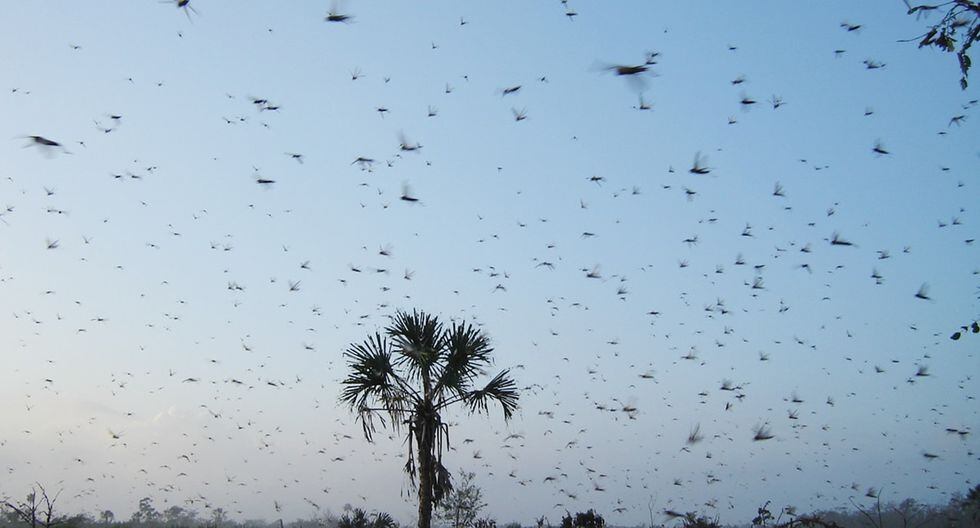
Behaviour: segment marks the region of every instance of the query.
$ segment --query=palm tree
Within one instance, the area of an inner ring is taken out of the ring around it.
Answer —
[[[450,473],[442,464],[441,457],[449,442],[448,425],[442,418],[442,412],[453,404],[461,403],[472,413],[488,413],[488,404],[493,400],[501,405],[505,421],[510,419],[518,407],[518,389],[508,370],[501,371],[481,388],[475,388],[474,383],[492,363],[492,349],[487,334],[463,322],[446,327],[435,317],[420,311],[397,311],[383,334],[378,332],[361,343],[352,343],[345,353],[351,372],[344,381],[340,401],[356,411],[366,438],[370,442],[379,422],[382,428],[389,425],[397,432],[407,428],[408,460],[404,468],[414,486],[418,475],[419,528],[430,528],[433,504],[439,502],[452,487]]]
[[[355,508],[350,512],[344,514],[337,523],[338,528],[396,528],[397,524],[391,516],[385,512],[379,512],[370,516],[365,511],[360,508]],[[373,516],[374,520],[369,519]]]

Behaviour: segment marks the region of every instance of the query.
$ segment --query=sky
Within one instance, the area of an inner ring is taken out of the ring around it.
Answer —
[[[346,347],[384,328],[395,310],[422,309],[448,320],[476,322],[493,340],[496,369],[509,368],[522,388],[519,413],[507,423],[495,407],[487,417],[454,412],[448,468],[474,472],[494,518],[525,523],[595,507],[613,525],[669,522],[662,511],[702,511],[730,522],[747,521],[765,501],[805,511],[903,499],[940,503],[978,483],[978,336],[948,337],[980,316],[976,199],[980,176],[975,87],[961,90],[955,57],[908,43],[927,27],[899,2],[467,2],[189,2],[138,1],[10,3],[0,21],[0,398],[6,405],[0,436],[0,497],[22,497],[35,481],[63,492],[59,505],[69,511],[132,513],[141,497],[202,512],[221,507],[238,519],[309,518],[350,505],[385,511],[410,524],[416,511],[400,438],[381,434],[370,445],[350,411],[338,403]],[[633,77],[616,75],[615,65],[645,65],[649,70]],[[327,12],[350,15],[346,22],[327,22]],[[32,135],[59,143],[45,148]],[[760,427],[773,438],[754,440]]]

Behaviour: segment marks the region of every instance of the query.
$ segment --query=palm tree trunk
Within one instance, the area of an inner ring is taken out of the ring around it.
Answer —
[[[419,479],[419,515],[418,528],[430,528],[433,505],[434,466],[432,456],[435,439],[435,428],[432,404],[432,386],[429,369],[422,369],[421,374],[423,403],[421,407],[416,409],[416,420],[415,427],[417,436]]]
[[[434,476],[432,455],[433,433],[432,425],[421,416],[416,425],[416,430],[418,451],[419,491],[419,511],[418,528],[430,528],[433,505],[433,497],[432,493]]]

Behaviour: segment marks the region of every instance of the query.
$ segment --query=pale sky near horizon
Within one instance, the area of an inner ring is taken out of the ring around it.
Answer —
[[[955,57],[909,43],[929,22],[908,16],[903,2],[632,2],[435,2],[420,6],[350,0],[333,8],[353,17],[349,24],[325,22],[330,3],[193,0],[187,13],[170,2],[139,0],[94,4],[63,1],[10,3],[0,19],[0,397],[6,403],[0,437],[0,497],[20,497],[34,481],[63,490],[63,509],[129,516],[142,496],[199,510],[222,506],[236,518],[303,518],[352,504],[414,522],[415,503],[403,472],[405,446],[383,435],[368,445],[352,415],[337,403],[346,345],[382,328],[394,310],[416,308],[480,323],[496,345],[496,369],[511,368],[521,387],[521,411],[507,424],[493,407],[489,418],[455,413],[448,467],[474,471],[496,520],[522,522],[595,508],[618,526],[667,521],[662,510],[702,511],[731,522],[747,521],[766,500],[804,511],[869,503],[869,487],[886,499],[942,502],[978,483],[978,334],[950,340],[957,327],[980,318],[980,256],[976,239],[980,151],[974,86],[962,92]],[[654,50],[659,53],[638,84],[613,74],[610,65],[639,65]],[[46,151],[24,137],[41,136],[64,146]],[[753,441],[757,426],[768,427],[773,439]],[[710,173],[690,172],[698,154]],[[697,426],[704,439],[686,442]]]

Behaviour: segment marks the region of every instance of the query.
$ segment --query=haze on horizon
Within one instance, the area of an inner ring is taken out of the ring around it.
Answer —
[[[302,1],[284,3],[193,1],[194,12],[152,0],[83,3],[63,1],[9,3],[0,22],[0,305],[1,497],[21,497],[35,481],[63,491],[62,510],[129,514],[145,496],[158,506],[222,507],[235,518],[303,518],[350,504],[411,521],[417,506],[402,469],[406,446],[384,433],[368,444],[352,414],[338,403],[346,347],[383,328],[395,310],[420,308],[448,319],[476,322],[494,339],[496,368],[510,368],[523,390],[516,419],[455,414],[446,466],[474,471],[495,519],[525,523],[595,507],[615,526],[649,523],[649,510],[705,511],[727,522],[747,521],[764,501],[805,511],[867,503],[869,487],[886,499],[942,503],[977,483],[978,336],[948,337],[979,316],[977,89],[960,90],[955,57],[897,41],[920,36],[927,22],[907,15],[902,2],[738,3],[437,2],[426,4]],[[639,75],[617,75],[616,65],[647,67]],[[347,23],[324,20],[330,9],[353,16]],[[773,438],[754,440],[760,427]]]

